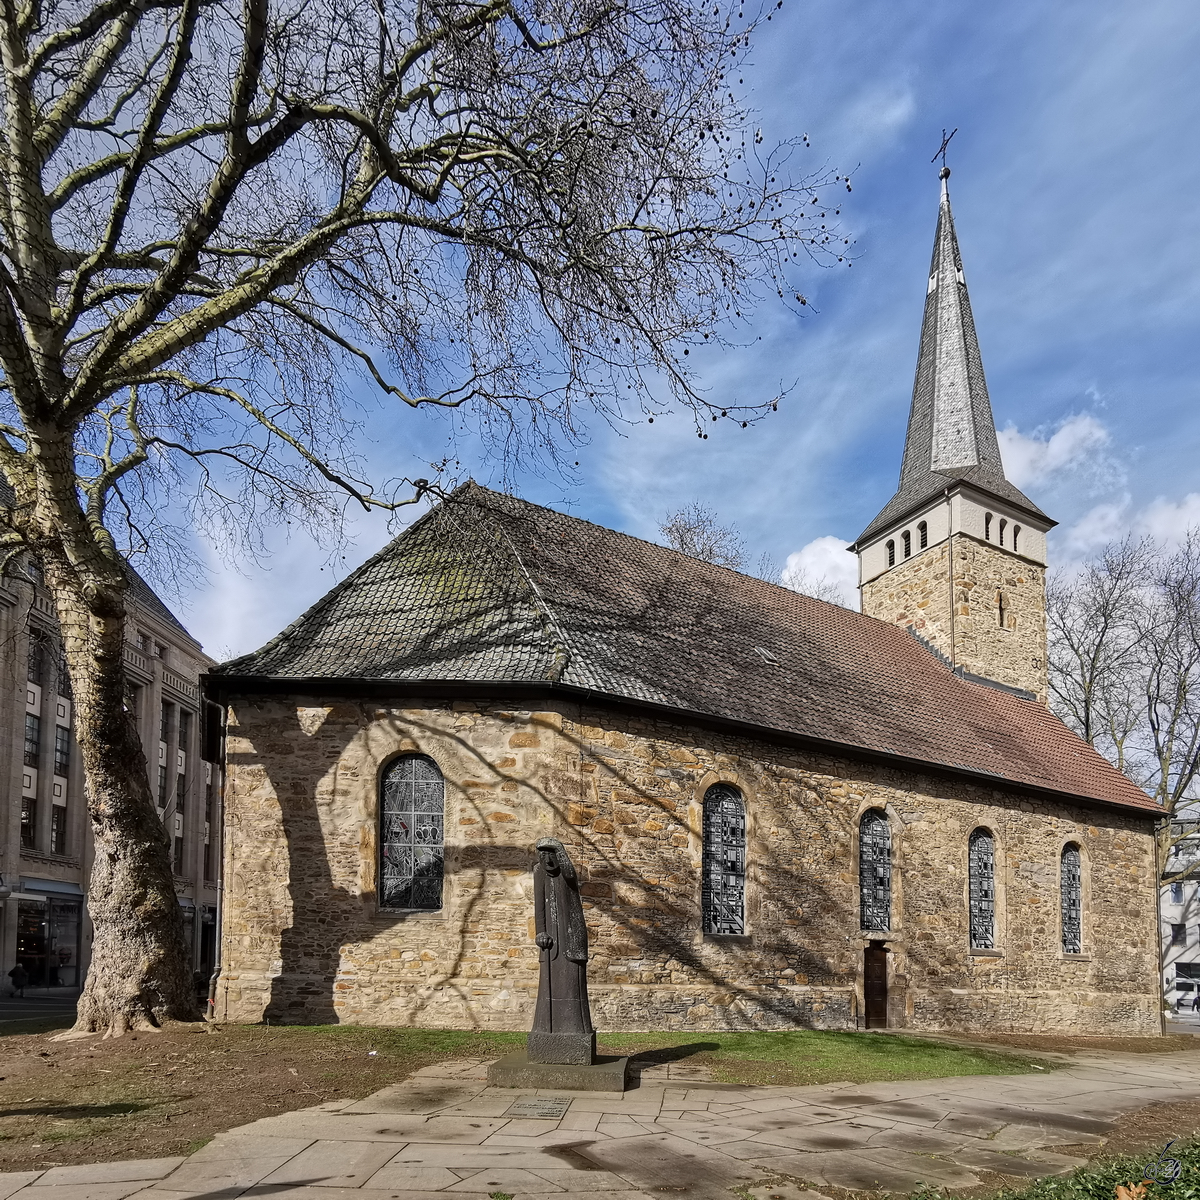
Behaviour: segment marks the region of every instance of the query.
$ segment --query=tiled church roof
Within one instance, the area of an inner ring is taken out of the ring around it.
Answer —
[[[1045,517],[1041,510],[1005,477],[946,185],[947,170],[942,177],[942,191],[907,435],[898,491],[858,538],[860,544],[960,482],[973,485],[1035,515]]]
[[[706,716],[1117,804],[1158,811],[1152,801],[1039,703],[962,679],[899,627],[521,500],[468,483],[424,516],[263,648],[214,670],[226,690],[254,692],[267,680],[292,680],[336,694],[338,680],[553,684]]]

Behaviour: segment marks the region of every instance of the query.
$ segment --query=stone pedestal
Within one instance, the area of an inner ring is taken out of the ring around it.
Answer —
[[[525,1050],[501,1058],[490,1066],[487,1073],[488,1083],[493,1086],[573,1091],[591,1091],[624,1092],[629,1058],[601,1056],[591,1063],[544,1063],[532,1061]]]
[[[596,1059],[596,1035],[594,1031],[582,1032],[551,1032],[535,1029],[529,1033],[527,1040],[527,1054],[530,1062],[544,1064],[590,1065]]]

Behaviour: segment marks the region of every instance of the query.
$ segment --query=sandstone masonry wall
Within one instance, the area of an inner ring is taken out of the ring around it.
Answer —
[[[1043,704],[1047,701],[1047,642],[1044,568],[999,547],[967,535],[955,534],[949,542],[944,541],[900,562],[894,568],[863,586],[863,612],[888,622],[910,627],[966,671],[1033,692]],[[952,610],[950,581],[951,559],[954,579]]]
[[[854,1028],[861,1024],[863,949],[857,879],[857,820],[869,806],[886,810],[894,839],[893,914],[889,946],[889,1024],[912,1028],[1153,1034],[1159,1031],[1153,854],[1149,820],[1133,814],[1036,798],[622,713],[563,704],[550,711],[518,712],[480,701],[382,704],[293,697],[234,701],[229,712],[223,971],[216,1002],[222,1019],[526,1029],[538,985],[531,905],[533,842],[546,835],[562,838],[580,869],[591,942],[590,986],[596,1025],[602,1029]],[[446,879],[442,911],[388,914],[375,905],[379,774],[394,755],[415,750],[433,756],[446,776]],[[700,924],[701,802],[716,781],[733,782],[745,795],[748,823],[747,931],[743,937],[705,937]],[[966,840],[979,824],[995,832],[997,855],[997,949],[990,954],[968,950]],[[1084,954],[1061,953],[1058,870],[1062,846],[1071,839],[1082,847],[1084,863]]]

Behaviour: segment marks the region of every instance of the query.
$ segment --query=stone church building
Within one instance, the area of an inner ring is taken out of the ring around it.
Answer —
[[[876,1028],[1159,1033],[1154,803],[1052,715],[1046,704],[1045,535],[1053,522],[1005,478],[944,183],[900,488],[853,547],[861,563],[862,615],[476,485],[460,487],[260,650],[213,671],[207,688],[227,709],[223,947],[216,1015],[226,1019],[528,1029],[537,986],[530,871],[537,838],[561,838],[580,870],[591,942],[590,987],[597,1029]]]

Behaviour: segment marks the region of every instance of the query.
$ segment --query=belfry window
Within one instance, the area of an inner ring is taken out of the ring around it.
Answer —
[[[999,543],[1002,547],[1004,544],[1004,536],[1006,527],[1008,523],[1006,519],[1001,519],[999,523]]]
[[[928,527],[927,522],[922,521],[918,524],[919,544],[919,549],[925,549],[928,545]]]
[[[1082,954],[1081,885],[1081,858],[1079,846],[1069,843],[1062,851],[1060,882],[1062,925],[1062,950],[1068,954]]]
[[[907,530],[903,532],[902,536],[904,555],[905,559],[911,555],[911,532]]]
[[[972,949],[994,949],[995,935],[994,837],[988,830],[980,828],[970,835],[968,851],[968,879],[970,934],[970,945]]]
[[[890,930],[891,884],[891,850],[890,827],[886,815],[878,810],[869,810],[861,817],[859,834],[860,921],[862,930]]]
[[[743,799],[738,789],[729,784],[719,783],[709,788],[703,798],[702,908],[704,933],[743,935],[745,926],[744,916],[746,821]]]
[[[1021,532],[1021,527],[1018,525],[1014,525],[1012,533],[1012,548],[1015,552],[1018,549],[1019,536]]]
[[[391,762],[381,780],[380,825],[379,906],[388,909],[433,911],[441,908],[444,865],[444,779],[436,763],[426,755],[406,755]]]
[[[986,513],[984,520],[984,528],[985,540],[991,541],[991,528],[993,517],[991,513]]]
[[[894,540],[889,540],[886,544],[888,560],[888,566],[891,567],[895,565],[896,557]]]

